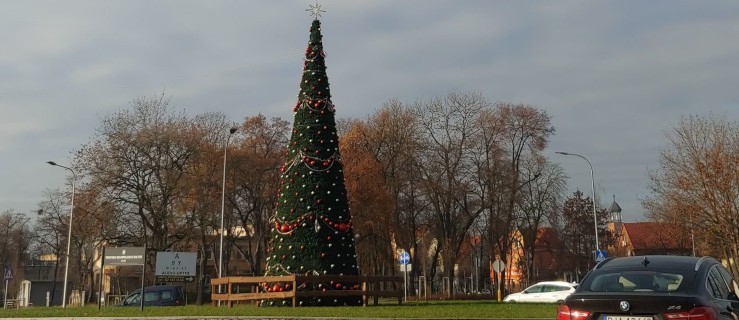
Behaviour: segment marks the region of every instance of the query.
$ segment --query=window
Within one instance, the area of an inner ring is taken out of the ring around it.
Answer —
[[[154,301],[158,300],[159,296],[159,292],[155,292],[145,292],[144,296],[144,300],[145,302]]]
[[[595,275],[589,283],[585,284],[588,291],[605,292],[649,291],[668,292],[677,291],[685,276],[681,274],[670,272],[646,271],[613,271],[609,272],[602,272]]]
[[[717,267],[718,269],[730,290],[730,294],[729,299],[732,300],[739,300],[739,287],[737,287],[737,284],[733,277],[724,267],[718,266]]]
[[[124,300],[123,304],[126,305],[136,304],[140,303],[140,294],[136,293],[129,296]]]
[[[542,285],[535,285],[526,290],[527,293],[538,293],[542,292]]]
[[[166,290],[161,292],[161,299],[164,300],[172,300],[172,292],[168,290]]]
[[[714,266],[709,272],[706,282],[706,285],[709,291],[715,298],[719,299],[728,300],[730,291],[728,286],[724,280],[718,268],[719,267]]]

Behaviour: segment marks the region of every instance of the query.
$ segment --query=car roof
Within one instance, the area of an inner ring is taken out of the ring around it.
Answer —
[[[177,289],[178,287],[179,286],[171,285],[158,285],[156,286],[148,286],[144,288],[146,292],[155,291],[161,291],[166,290]],[[139,288],[135,290],[131,293],[137,293],[141,291],[141,288]]]
[[[575,284],[573,283],[572,283],[564,281],[544,281],[533,284],[535,285],[547,284],[552,285],[561,285],[572,286]]]
[[[594,269],[601,269],[624,268],[640,266],[645,266],[657,268],[682,269],[697,270],[697,268],[705,262],[713,262],[718,263],[715,259],[707,257],[679,256],[657,255],[648,255],[644,256],[636,256],[609,258],[596,265]]]

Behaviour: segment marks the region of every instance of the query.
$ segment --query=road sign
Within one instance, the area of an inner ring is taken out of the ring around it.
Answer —
[[[501,260],[500,259],[496,259],[492,264],[492,267],[495,272],[502,272],[506,267],[505,263]]]
[[[6,266],[4,272],[4,279],[6,280],[10,280],[14,278],[13,272],[11,268]]]
[[[403,272],[412,272],[412,264],[408,263],[410,264],[400,265],[400,271]]]
[[[109,247],[105,249],[105,257],[104,255],[105,265],[131,266],[134,265],[143,265],[144,263],[145,247]]]
[[[155,275],[158,282],[186,282],[193,281],[196,275],[196,267],[197,253],[193,252],[157,252]]]
[[[410,255],[407,251],[403,251],[400,253],[399,260],[400,264],[403,265],[410,263]]]
[[[606,259],[607,258],[607,254],[605,250],[596,250],[594,253],[594,259],[596,262],[600,262]]]

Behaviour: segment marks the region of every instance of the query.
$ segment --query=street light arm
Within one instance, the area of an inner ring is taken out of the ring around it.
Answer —
[[[591,179],[592,197],[592,202],[594,221],[595,233],[596,251],[599,250],[598,231],[598,223],[596,208],[595,195],[594,172],[593,167],[590,161],[585,157],[579,154],[570,153],[566,152],[554,152],[557,154],[579,157],[587,162],[590,168]]]

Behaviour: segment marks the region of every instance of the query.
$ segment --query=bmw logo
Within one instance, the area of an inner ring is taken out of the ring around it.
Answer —
[[[629,310],[630,308],[630,304],[626,301],[621,301],[619,305],[621,310],[625,312]]]

